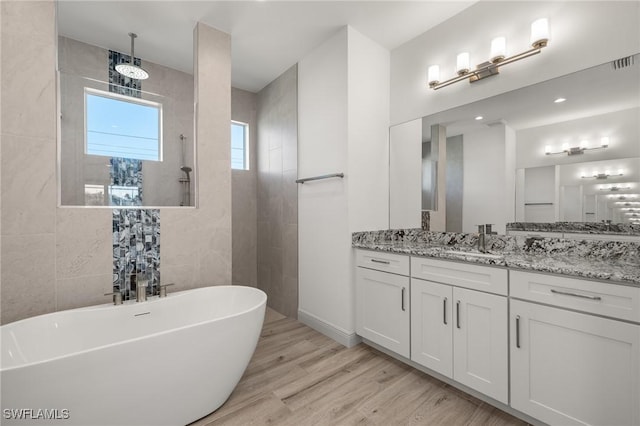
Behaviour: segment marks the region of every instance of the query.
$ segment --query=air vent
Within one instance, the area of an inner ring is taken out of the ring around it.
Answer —
[[[613,61],[611,62],[613,70],[618,70],[624,68],[632,66],[634,63],[634,56],[630,56],[622,58]]]

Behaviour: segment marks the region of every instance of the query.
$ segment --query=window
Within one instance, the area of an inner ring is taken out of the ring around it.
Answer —
[[[232,121],[231,126],[231,165],[232,169],[249,170],[248,151],[248,124],[235,121]]]
[[[162,161],[162,104],[93,89],[85,88],[85,154],[145,160]]]

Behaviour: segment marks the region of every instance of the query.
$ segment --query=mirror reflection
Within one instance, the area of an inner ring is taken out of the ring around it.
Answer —
[[[440,143],[440,160],[445,159],[446,170],[439,178],[436,188],[447,201],[431,212],[431,230],[455,232],[475,232],[477,224],[491,223],[499,233],[504,234],[507,222],[555,222],[559,221],[631,223],[640,219],[640,74],[638,70],[640,54],[611,62],[392,127],[390,133],[390,228],[420,227],[420,193],[415,192],[415,181],[421,179],[420,163],[411,158],[416,150],[412,145],[431,141],[431,125],[445,128],[444,154]]]
[[[126,207],[195,206],[194,76],[184,72],[137,58],[139,50],[134,51],[135,61],[131,63],[131,51],[126,53],[94,45],[65,36],[61,26],[58,41],[58,60],[60,124],[59,141],[59,166],[60,204],[64,206],[109,206]],[[148,78],[135,73],[142,69],[148,74]],[[127,39],[128,35],[124,33],[121,38]]]

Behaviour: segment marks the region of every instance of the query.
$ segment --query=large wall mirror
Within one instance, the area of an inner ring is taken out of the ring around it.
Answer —
[[[57,2],[58,29],[59,123],[58,147],[59,157],[59,202],[61,206],[116,207],[120,208],[180,206],[196,206],[196,187],[194,126],[194,82],[191,63],[179,70],[158,61],[146,60],[142,46],[154,46],[151,30],[131,41],[125,22],[100,22],[100,28],[87,32],[87,28],[98,24],[85,21],[99,18],[99,10],[82,11],[77,8],[98,7],[109,7],[108,4],[89,2]],[[129,78],[117,72],[116,65],[131,62],[130,55],[133,46],[137,64],[149,74],[147,79]],[[184,51],[193,52],[192,40],[183,46]]]
[[[439,205],[436,214],[445,218],[432,230],[455,232],[475,232],[478,224],[492,223],[499,233],[504,233],[506,222],[555,222],[559,221],[631,223],[640,221],[640,54],[625,58],[391,127],[390,132],[390,228],[420,227],[421,198],[423,166],[421,148],[426,143],[432,144],[433,125],[445,130],[446,137],[440,137],[440,162],[444,161],[446,169],[436,187],[438,192],[445,192],[446,203]]]

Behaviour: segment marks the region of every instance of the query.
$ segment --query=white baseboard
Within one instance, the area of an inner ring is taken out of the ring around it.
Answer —
[[[361,337],[355,333],[349,333],[344,330],[326,322],[319,318],[302,310],[298,310],[298,321],[329,337],[339,343],[349,348],[356,345],[362,341]]]

